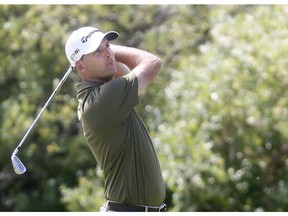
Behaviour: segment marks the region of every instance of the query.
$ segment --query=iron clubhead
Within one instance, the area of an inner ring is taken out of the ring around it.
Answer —
[[[17,174],[19,174],[19,175],[24,173],[25,171],[26,173],[26,167],[24,165],[17,156],[13,154],[11,157],[12,164],[14,169]]]

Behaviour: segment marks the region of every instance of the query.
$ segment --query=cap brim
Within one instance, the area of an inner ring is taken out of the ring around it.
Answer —
[[[105,33],[102,38],[98,38],[98,40],[93,41],[89,47],[84,53],[83,55],[85,55],[95,51],[99,46],[102,40],[105,38],[109,41],[113,40],[117,38],[118,38],[119,34],[117,32],[113,31],[108,31],[110,32]]]
[[[119,34],[117,32],[113,31],[110,31],[106,33],[104,37],[105,38],[109,40],[110,41],[115,39],[118,38]]]

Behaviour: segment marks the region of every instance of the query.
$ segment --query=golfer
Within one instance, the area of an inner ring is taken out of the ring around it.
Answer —
[[[144,124],[134,108],[139,102],[139,95],[159,73],[161,68],[161,60],[153,54],[134,48],[110,44],[110,41],[116,39],[119,35],[114,31],[104,33],[93,27],[82,27],[72,33],[67,40],[65,48],[66,55],[71,65],[76,68],[83,82],[76,84],[78,102],[78,117],[82,125],[85,138],[96,160],[104,174],[105,180],[105,195],[106,201],[100,211],[128,212],[133,211],[140,212],[144,211],[153,212],[166,210],[166,206],[163,202],[165,198],[165,187],[158,159],[150,137]]]

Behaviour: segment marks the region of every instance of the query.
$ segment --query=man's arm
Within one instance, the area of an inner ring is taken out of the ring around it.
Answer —
[[[121,77],[131,72],[131,70],[127,67],[128,66],[120,62],[116,62],[116,65],[117,71],[114,76],[113,78],[115,79],[119,77]]]
[[[138,91],[139,93],[143,92],[148,85],[159,73],[161,69],[162,64],[160,59],[156,56],[148,52],[139,49],[128,47],[116,45],[111,45],[111,47],[115,55],[116,62],[117,61],[123,63],[133,70],[132,71],[136,74],[136,75],[138,79]]]

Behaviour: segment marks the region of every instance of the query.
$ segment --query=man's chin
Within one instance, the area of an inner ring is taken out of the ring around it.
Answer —
[[[107,83],[109,81],[115,79],[115,73],[112,74],[104,78]]]

